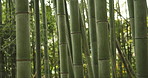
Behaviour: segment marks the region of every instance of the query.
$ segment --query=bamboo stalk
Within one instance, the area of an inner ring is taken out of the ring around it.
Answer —
[[[129,15],[130,19],[130,24],[132,33],[133,43],[134,48],[135,46],[135,31],[134,18],[134,1],[132,0],[127,0],[128,4]]]
[[[131,65],[127,59],[127,58],[123,52],[121,51],[121,47],[118,40],[116,38],[116,43],[117,49],[121,58],[126,69],[128,73],[131,78],[135,78],[135,74]]]
[[[139,78],[148,78],[148,73],[147,75],[148,71],[148,46],[147,31],[147,20],[146,16],[147,18],[146,11],[147,11],[146,8],[147,10],[146,0],[134,0],[134,8],[135,24],[135,44],[136,60],[136,73],[137,71],[136,77]]]
[[[96,30],[95,15],[95,5],[94,0],[88,0],[88,15],[89,19],[88,17],[89,21],[89,30],[90,42],[91,50],[92,54],[91,52],[92,56],[92,64],[93,70],[94,78],[98,78],[98,63],[97,58],[98,56],[97,53],[98,55],[97,50],[97,43]]]
[[[69,78],[74,78],[74,74],[73,63],[72,65],[73,61],[72,48],[72,44],[70,32],[70,28],[69,17],[67,7],[66,1],[65,0],[65,4],[66,18],[66,24],[67,22],[66,27],[66,34],[67,38],[68,48],[69,52],[68,50],[69,64],[70,62],[69,67]]]
[[[40,20],[39,7],[39,0],[34,0],[35,16],[35,20],[36,32],[36,71],[37,75],[36,73],[37,77],[36,75],[37,78],[41,78],[41,54],[40,41]]]
[[[45,0],[41,0],[42,14],[43,25],[43,29],[44,33],[43,31],[44,37],[43,35],[44,39],[44,53],[45,59],[44,57],[45,65],[44,63],[45,69],[44,67],[45,74],[45,78],[49,78],[50,77],[49,74],[49,65],[48,52],[48,47],[47,43],[48,45],[47,39],[48,41],[47,36],[47,22],[46,13],[46,9]]]
[[[57,12],[58,22],[58,26],[59,40],[59,45],[60,59],[60,70],[61,78],[68,78],[68,73],[69,75],[68,70],[68,50],[67,52],[68,48],[67,50],[66,34],[66,21],[65,6],[65,1],[63,0],[58,0],[57,3]]]
[[[106,0],[96,0],[95,4],[96,8],[95,6],[96,10],[96,23],[97,37],[97,41],[98,47],[97,45],[98,54],[98,58],[99,74],[99,78],[110,78],[110,63],[109,50],[109,46],[108,42],[109,44],[108,32],[108,28],[107,15]]]
[[[31,78],[31,67],[30,52],[30,45],[29,41],[30,43],[29,36],[30,36],[29,33],[29,19],[28,4],[28,0],[16,0],[16,42],[17,46],[16,44],[17,50],[17,59],[16,57],[17,63],[17,78]]]
[[[110,57],[111,55],[112,65],[112,71],[113,69],[112,73],[112,77],[115,78],[116,78],[116,50],[115,41],[116,35],[115,30],[115,26],[114,21],[115,23],[114,14],[114,0],[109,0],[109,7],[110,11],[109,9],[110,15],[110,39],[111,45],[110,43],[111,49],[110,53],[111,51]]]
[[[78,4],[78,0],[70,0],[70,16],[71,14],[70,18],[71,32],[72,45],[73,59],[74,74],[74,77],[77,78],[83,78],[83,71],[82,56],[82,43],[81,45],[82,41],[81,36],[80,25],[79,18],[80,14],[79,16]]]
[[[88,77],[90,78],[94,78],[94,74],[93,73],[91,61],[90,57],[90,53],[91,53],[89,49],[89,45],[87,40],[86,29],[81,17],[80,15],[80,23],[82,35],[82,40],[84,52],[86,59],[87,66],[88,72]],[[85,18],[84,17],[84,19],[85,19]]]

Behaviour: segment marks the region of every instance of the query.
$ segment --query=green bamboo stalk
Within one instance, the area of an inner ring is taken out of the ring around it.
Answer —
[[[71,23],[70,21],[71,28],[71,32],[72,46],[73,57],[73,61],[74,75],[75,78],[83,78],[83,72],[82,57],[82,52],[81,37],[80,27],[79,20],[79,15],[78,4],[78,0],[70,0],[70,15],[71,21],[70,19]]]
[[[69,52],[71,59],[72,60],[73,60],[72,57],[72,45],[71,41],[70,28],[69,17],[67,7],[66,1],[65,0],[65,5],[66,17],[66,31],[67,39],[69,50],[70,54]]]
[[[81,3],[79,4],[80,6],[80,12],[81,18],[83,23],[85,23],[85,15],[84,14],[85,10],[84,1],[86,0],[81,0]]]
[[[30,23],[32,30],[30,31],[32,34],[32,39],[31,40],[32,44],[31,48],[32,48],[31,52],[32,50],[32,54],[33,60],[32,58],[33,64],[33,74],[37,73],[35,72],[36,70],[35,69],[36,65],[35,67],[36,63],[35,65],[36,61],[35,63],[36,60],[35,55],[35,29],[34,31],[35,27],[34,29],[33,15],[33,6],[34,8],[33,4],[33,0],[31,0],[30,5],[31,3],[30,8],[30,13],[31,11],[30,18]]]
[[[73,59],[72,52],[72,45],[70,31],[70,26],[68,13],[66,1],[65,0],[65,4],[66,18],[66,24],[67,22],[66,27],[66,37],[67,35],[66,39],[67,37],[68,50],[69,64],[69,72],[68,70],[69,74],[69,78],[74,78],[74,70],[73,72],[74,68],[73,70],[73,63],[72,65],[73,61],[72,57]]]
[[[34,0],[34,5],[35,15],[35,19],[36,33],[36,76],[37,78],[41,78],[41,55],[40,42],[40,20],[39,7],[39,0]]]
[[[87,68],[88,72],[88,77],[90,78],[94,78],[94,74],[93,73],[91,61],[90,57],[90,53],[91,53],[89,49],[89,45],[87,40],[86,29],[84,24],[80,16],[80,22],[82,35],[82,40],[84,52],[86,59]],[[84,19],[85,19],[85,18],[84,17]]]
[[[29,35],[29,19],[28,4],[28,0],[16,0],[16,39],[17,55],[17,59],[16,57],[17,63],[17,78],[31,78],[31,67],[30,54],[30,50]]]
[[[56,3],[57,5],[57,0],[52,0],[53,2],[53,7],[55,11],[55,14],[57,14],[57,7]]]
[[[113,69],[112,73],[112,77],[115,78],[116,78],[116,52],[115,39],[116,35],[115,32],[115,28],[114,21],[115,23],[114,14],[114,0],[109,0],[109,5],[110,19],[110,42],[111,44],[110,45],[111,49],[110,54],[112,62],[112,71]]]
[[[82,15],[78,18],[80,18],[80,23],[82,36],[82,40],[84,52],[84,54],[86,58],[87,69],[88,73],[87,71],[88,74],[88,77],[90,78],[94,78],[93,69],[92,71],[92,66],[90,56],[91,51],[90,53],[90,51],[88,42],[87,37],[85,23],[85,19],[84,10],[84,6],[83,4],[81,8],[81,12],[82,12],[81,14],[79,10],[79,15]],[[82,5],[84,2],[83,1],[83,0],[81,0]]]
[[[109,44],[108,32],[108,28],[107,15],[106,0],[96,0],[95,4],[96,8],[95,6],[96,10],[96,23],[97,37],[97,41],[98,47],[97,45],[98,54],[99,74],[99,78],[110,78],[110,65],[109,50],[109,46],[108,42]]]
[[[130,20],[131,30],[132,28],[131,32],[132,31],[133,45],[135,48],[135,32],[134,19],[134,0],[127,0],[128,6],[128,8]]]
[[[58,28],[57,23],[58,23],[57,12],[57,0],[52,0],[53,2],[53,6],[55,13],[56,22],[57,32],[58,32]],[[59,69],[58,72],[58,77],[60,78],[60,68],[57,69]],[[58,63],[58,67],[60,67],[60,60]],[[59,55],[59,45],[58,47],[58,57]],[[57,41],[59,42],[59,37]],[[56,34],[59,35],[58,33]],[[56,76],[55,75],[55,77],[56,77]]]
[[[89,31],[90,41],[92,56],[92,64],[93,70],[94,78],[98,78],[98,67],[97,52],[97,42],[96,31],[95,16],[95,5],[94,0],[88,0],[88,13],[89,19],[88,17],[89,21]]]
[[[135,50],[135,29],[134,16],[134,0],[127,0],[129,13],[130,21],[130,22],[131,30],[130,28],[132,35],[133,43],[132,46],[134,47],[130,47],[134,50],[134,53],[136,53]],[[132,52],[131,50],[130,52]],[[131,59],[130,58],[130,60],[131,60]]]
[[[45,74],[45,78],[49,78],[50,77],[49,74],[49,65],[48,52],[48,47],[47,43],[48,45],[47,40],[47,24],[46,11],[45,0],[41,0],[42,13],[43,23],[44,39],[44,50],[45,60],[44,58],[45,62],[45,66],[44,64],[45,68],[44,67]]]
[[[148,73],[147,75],[148,71],[148,49],[147,34],[147,23],[146,16],[147,18],[146,11],[147,11],[146,8],[147,10],[146,0],[134,0],[134,8],[135,24],[135,44],[136,60],[136,71],[137,69],[136,73],[137,71],[136,77],[139,78],[148,78]]]
[[[74,71],[72,61],[69,55],[68,60],[69,64],[68,67],[69,65],[68,71],[69,69],[68,73],[69,71],[69,77],[67,78],[74,78],[74,73],[73,69]]]
[[[65,7],[65,3],[64,5],[65,1],[63,0],[58,0],[57,3],[57,11],[58,25],[59,40],[59,45],[60,59],[60,70],[61,78],[68,78],[68,73],[69,75],[68,70],[68,50],[67,52],[68,48],[67,50],[66,34],[66,20]]]
[[[124,53],[124,52],[121,51],[121,45],[120,45],[118,40],[116,38],[116,44],[118,52],[121,58],[126,70],[128,73],[130,77],[131,78],[135,78],[135,74],[132,68],[132,67]]]
[[[117,22],[115,22],[116,24],[116,35],[117,33],[116,37],[119,41],[120,43],[121,39],[120,35],[121,31],[121,24],[119,18],[119,14],[117,14],[117,18],[116,16]],[[117,72],[119,72],[119,75],[118,73],[117,78],[122,78],[123,77],[122,70],[123,70],[122,67],[122,61],[120,60],[122,60],[121,56],[117,56],[119,57],[118,60],[118,67],[119,67]],[[119,0],[118,1],[116,4],[116,7],[118,11],[120,11],[119,2]]]

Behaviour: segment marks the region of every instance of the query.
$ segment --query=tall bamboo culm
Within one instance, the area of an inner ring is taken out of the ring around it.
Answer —
[[[87,67],[88,75],[89,78],[94,78],[94,76],[91,62],[90,54],[91,52],[90,51],[88,42],[87,37],[85,23],[84,25],[85,21],[84,23],[81,17],[83,16],[80,16],[80,24],[81,28],[82,38],[83,50],[85,55]],[[85,19],[85,18],[84,17],[84,19]]]
[[[28,0],[16,0],[16,39],[17,55],[17,59],[16,57],[17,63],[17,78],[31,78],[31,65],[30,54],[30,50],[29,35],[29,17],[28,4]]]
[[[39,0],[34,0],[34,5],[35,15],[35,19],[36,33],[36,76],[37,78],[41,78],[41,54],[40,41],[40,19],[39,15],[40,17],[39,10]]]
[[[115,24],[114,13],[114,0],[109,0],[109,6],[110,20],[110,53],[112,65],[112,77],[115,78],[116,78],[116,46],[115,44],[116,36],[115,30],[115,26],[114,22]]]
[[[135,47],[135,31],[134,18],[134,0],[127,0],[128,4],[129,15],[130,19],[130,24],[132,33],[133,43],[134,49]]]
[[[68,11],[67,7],[66,0],[65,1],[65,5],[66,19],[66,37],[67,35],[66,39],[67,38],[68,52],[68,56],[69,60],[68,58],[69,62],[68,60],[69,64],[69,72],[68,70],[69,74],[69,78],[74,78],[73,66],[72,61],[73,63],[72,52],[72,44],[71,40],[70,27],[69,18]]]
[[[89,16],[88,14],[89,18],[89,29],[90,41],[92,56],[92,66],[93,70],[94,78],[98,78],[98,66],[97,53],[98,55],[97,51],[98,53],[97,48],[97,43],[96,30],[95,15],[95,5],[94,0],[88,0],[88,12]]]
[[[98,47],[97,45],[98,54],[98,58],[99,74],[99,78],[110,78],[110,66],[109,51],[109,43],[108,32],[108,28],[107,15],[106,0],[96,0],[95,4],[96,14],[96,23],[97,39],[97,43]]]
[[[71,32],[72,46],[73,57],[73,61],[74,75],[75,78],[83,78],[83,71],[82,56],[82,43],[81,45],[82,42],[80,28],[79,15],[78,4],[78,0],[70,0],[70,18]]]
[[[136,73],[137,78],[148,78],[148,73],[147,75],[148,71],[148,49],[147,34],[147,24],[146,20],[147,22],[146,17],[147,17],[146,12],[147,11],[146,8],[147,10],[146,0],[134,0],[134,8],[135,24],[135,44],[136,60],[136,69],[137,75]]]
[[[63,0],[58,0],[57,3],[57,11],[58,25],[59,40],[59,45],[60,59],[60,70],[61,78],[68,78],[68,56],[67,58],[68,54],[68,50],[67,52],[68,48],[67,49],[68,45],[67,47],[66,36],[66,20],[65,7],[65,3],[64,5],[65,1]]]
[[[44,37],[43,35],[44,39],[44,57],[45,55],[44,59],[45,63],[44,61],[45,65],[44,63],[45,68],[44,66],[45,75],[45,78],[49,78],[50,77],[49,74],[49,69],[50,71],[49,66],[48,52],[48,43],[47,39],[48,41],[47,34],[47,22],[46,13],[46,9],[45,0],[41,0],[42,13],[43,25],[43,30],[44,34],[43,32]]]

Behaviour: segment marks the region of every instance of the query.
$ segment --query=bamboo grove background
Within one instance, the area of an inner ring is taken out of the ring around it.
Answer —
[[[148,78],[148,54],[147,31],[147,7],[146,0],[125,0],[123,5],[121,5],[122,0],[28,0],[0,0],[0,78]]]

